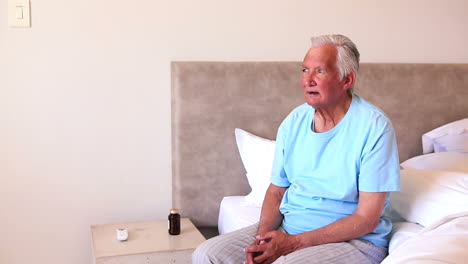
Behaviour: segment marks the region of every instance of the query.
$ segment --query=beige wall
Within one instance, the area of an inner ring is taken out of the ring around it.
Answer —
[[[242,0],[232,1],[208,0],[150,1],[90,0],[70,1],[48,0],[31,0],[33,28],[27,29],[7,28],[7,0],[0,0],[0,224],[1,229],[0,263],[18,264],[32,261],[36,263],[89,263],[92,257],[89,228],[92,224],[165,218],[171,205],[170,112],[170,60],[301,60],[311,35],[323,33],[342,33],[351,37],[359,46],[363,62],[425,62],[468,63],[466,26],[468,22],[468,2],[463,0],[393,1],[358,0],[354,1],[274,0]]]

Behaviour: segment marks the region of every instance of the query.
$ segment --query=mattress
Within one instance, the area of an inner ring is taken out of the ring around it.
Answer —
[[[244,196],[230,196],[224,197],[221,202],[219,215],[218,222],[218,228],[219,234],[225,234],[253,224],[259,221],[261,211],[261,207],[249,206],[245,201]]]
[[[248,205],[245,201],[244,196],[228,196],[223,198],[220,207],[218,222],[218,228],[219,234],[223,234],[228,233],[253,224],[259,221],[260,217],[261,209],[260,207],[252,206]],[[394,223],[389,246],[389,253],[390,253],[405,241],[421,231],[424,228],[420,225],[408,222],[398,222]]]

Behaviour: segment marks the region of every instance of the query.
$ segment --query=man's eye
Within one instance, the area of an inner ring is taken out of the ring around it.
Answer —
[[[321,68],[317,68],[316,71],[318,73],[324,73],[325,71]]]
[[[302,72],[305,73],[309,71],[309,69],[307,68],[302,68]]]

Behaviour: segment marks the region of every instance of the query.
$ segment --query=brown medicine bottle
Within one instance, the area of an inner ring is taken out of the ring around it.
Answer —
[[[170,235],[179,235],[180,233],[180,217],[179,210],[177,209],[171,209],[168,218],[168,231]]]

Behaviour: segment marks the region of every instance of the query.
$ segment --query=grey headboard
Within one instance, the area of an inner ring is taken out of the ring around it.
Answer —
[[[247,194],[250,190],[234,139],[234,129],[238,127],[263,137],[275,139],[277,128],[284,117],[296,106],[304,103],[300,86],[301,74],[301,62],[172,62],[172,142],[173,206],[180,209],[182,216],[190,217],[196,226],[216,226],[217,222],[220,202],[224,196]],[[468,64],[364,64],[361,67],[356,85],[355,92],[382,109],[391,119],[396,131],[401,162],[421,153],[421,135],[426,132],[445,123],[468,117]]]

